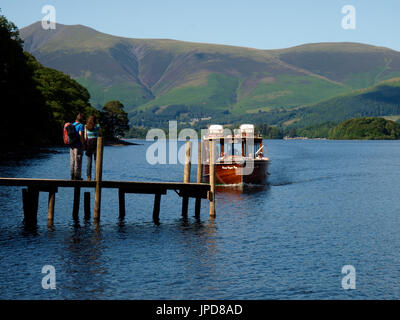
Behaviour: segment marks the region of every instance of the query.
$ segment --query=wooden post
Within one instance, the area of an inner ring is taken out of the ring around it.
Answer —
[[[197,173],[197,183],[201,183],[202,179],[202,143],[201,138],[198,144],[198,156]]]
[[[184,175],[184,183],[189,183],[190,181],[191,162],[191,154],[192,142],[190,141],[186,141],[185,148],[185,156]]]
[[[22,189],[23,210],[24,212],[24,221],[30,223],[28,222],[32,222],[32,200],[30,192],[29,193],[28,189]]]
[[[159,225],[159,217],[160,207],[161,195],[160,193],[156,193],[155,196],[154,201],[153,216],[153,220],[156,225]]]
[[[198,144],[198,155],[197,174],[197,183],[201,183],[202,181],[202,141],[200,137]],[[200,216],[201,204],[201,198],[197,197],[195,201],[195,217],[199,217]]]
[[[48,205],[48,219],[49,221],[53,221],[54,220],[54,216],[55,200],[55,190],[51,190],[50,192],[49,190]]]
[[[101,201],[101,182],[102,178],[103,156],[103,138],[98,136],[97,141],[97,145],[96,166],[96,186],[95,193],[94,214],[94,220],[97,221],[100,219]]]
[[[185,147],[186,147],[185,152],[184,176],[184,183],[189,183],[190,181],[191,161],[191,149],[192,143],[191,141],[187,141]],[[186,217],[188,209],[189,197],[188,197],[184,195],[182,197],[182,216]]]
[[[39,192],[38,190],[34,188],[29,188],[28,186],[28,190],[31,195],[32,205],[33,216],[35,221],[37,220],[38,205],[39,199]]]
[[[119,218],[122,219],[125,217],[125,192],[123,190],[119,189],[118,191],[119,199]]]
[[[209,149],[210,153],[209,160],[209,182],[210,186],[209,197],[209,213],[210,217],[214,218],[216,214],[215,211],[215,184],[216,180],[215,159],[215,142],[212,140],[210,140],[210,145]]]
[[[85,220],[89,220],[90,218],[90,192],[84,192],[84,218]]]
[[[73,209],[73,219],[75,219],[75,220],[79,218],[79,215],[80,199],[81,188],[79,187],[74,187],[74,192]]]
[[[38,202],[39,198],[39,192],[36,190],[28,187],[28,189],[23,189],[22,192],[23,205],[24,215],[24,220],[29,224],[35,224],[37,221]]]
[[[195,217],[200,217],[201,205],[201,198],[196,198],[195,201]]]

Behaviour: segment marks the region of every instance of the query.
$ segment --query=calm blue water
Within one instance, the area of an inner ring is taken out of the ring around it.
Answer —
[[[0,299],[396,299],[400,298],[400,141],[265,141],[272,161],[270,168],[270,186],[264,190],[242,194],[234,192],[217,193],[216,220],[208,219],[208,202],[203,200],[200,221],[193,218],[194,202],[190,203],[188,220],[181,218],[181,200],[173,191],[162,197],[160,218],[161,226],[155,226],[152,221],[153,195],[126,195],[127,214],[124,221],[118,221],[118,196],[116,190],[104,190],[100,227],[84,220],[82,203],[79,224],[72,220],[72,189],[60,189],[56,197],[55,221],[54,228],[47,227],[47,194],[41,193],[37,230],[25,230],[22,221],[21,187],[0,187]],[[142,141],[143,145],[124,147],[105,147],[103,179],[108,180],[147,180],[182,181],[183,167],[178,165],[150,166],[144,158],[148,142]],[[0,164],[0,177],[18,177],[69,178],[69,155],[64,148],[61,153],[18,162]],[[356,289],[344,291],[341,286],[341,267],[349,264],[356,268]],[[57,290],[42,290],[42,267],[47,264],[55,266]],[[196,169],[193,165],[193,177]]]

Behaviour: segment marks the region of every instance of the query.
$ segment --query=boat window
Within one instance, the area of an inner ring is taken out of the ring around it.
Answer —
[[[233,148],[234,146],[234,155],[236,155],[241,156],[242,154],[242,146],[241,142],[239,143],[234,143]]]
[[[228,156],[232,155],[232,143],[226,142],[224,145],[224,152],[226,156]]]
[[[254,148],[254,141],[253,143],[249,143],[251,142],[247,140],[245,144],[245,156],[247,157],[254,158],[254,153],[255,155]]]
[[[260,149],[262,145],[263,144],[261,144],[258,142],[254,144],[255,155],[258,151],[258,155],[261,156],[264,154],[264,149]]]

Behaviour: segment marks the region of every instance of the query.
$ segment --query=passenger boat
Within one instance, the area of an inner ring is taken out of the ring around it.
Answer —
[[[216,168],[216,185],[244,187],[246,185],[264,185],[267,183],[269,158],[264,155],[266,151],[263,144],[261,136],[255,134],[254,125],[250,124],[244,124],[240,126],[239,130],[235,130],[233,134],[226,134],[222,125],[211,125],[208,129],[208,134],[203,137],[203,154],[204,156],[202,166],[202,182],[209,182],[209,151],[210,141],[215,141],[215,153],[218,156],[214,160]]]

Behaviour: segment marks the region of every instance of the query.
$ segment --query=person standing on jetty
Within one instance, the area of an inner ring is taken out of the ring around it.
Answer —
[[[70,150],[70,164],[71,180],[82,180],[81,176],[82,160],[83,152],[85,147],[84,134],[84,128],[83,124],[84,120],[84,114],[79,113],[76,118],[75,122],[73,124],[78,135],[79,135],[79,139],[78,139],[71,145]]]
[[[87,168],[87,177],[88,181],[91,181],[92,166],[92,162],[93,156],[96,163],[97,140],[100,126],[97,124],[96,117],[92,114],[88,119],[88,120],[85,127],[85,131],[84,135],[86,144]]]

